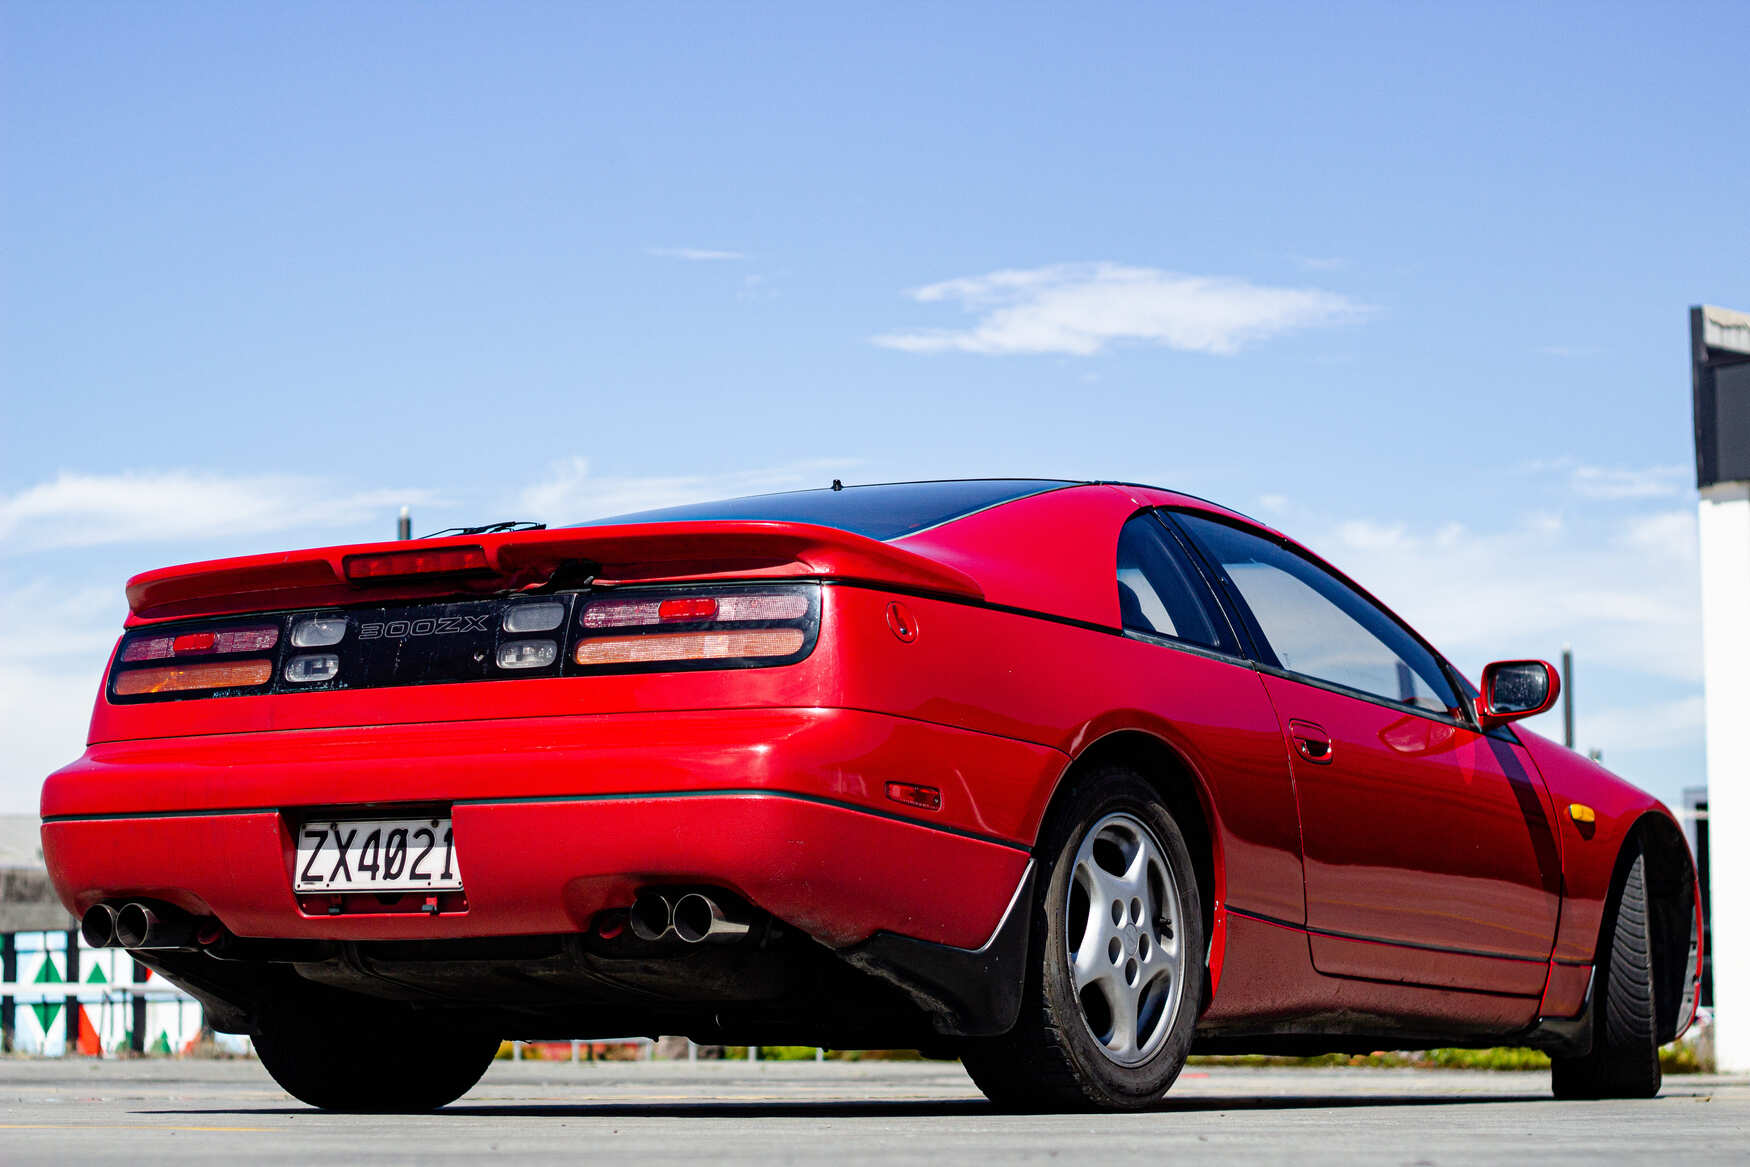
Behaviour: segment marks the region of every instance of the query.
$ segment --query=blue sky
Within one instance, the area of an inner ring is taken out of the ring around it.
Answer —
[[[1750,309],[1749,167],[1740,148],[1749,7],[1728,5],[326,5],[26,4],[0,4],[0,736],[0,810],[30,810],[43,772],[75,756],[129,573],[173,561],[388,535],[404,501],[421,529],[510,517],[562,522],[652,503],[825,482],[1010,473],[1142,479],[1215,497],[1278,523],[1372,587],[1474,675],[1488,658],[1577,651],[1581,743],[1669,800],[1701,779],[1700,660],[1685,308],[1700,301]]]

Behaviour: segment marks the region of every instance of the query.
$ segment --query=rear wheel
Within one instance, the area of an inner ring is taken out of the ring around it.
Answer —
[[[1148,783],[1123,768],[1102,768],[1079,778],[1042,833],[1037,854],[1043,864],[1020,1021],[1007,1035],[969,1041],[961,1052],[964,1064],[980,1089],[997,1104],[1024,1109],[1142,1109],[1160,1101],[1185,1062],[1202,990],[1204,940],[1199,895],[1183,835]]]
[[[1657,1042],[1650,919],[1647,901],[1644,857],[1637,852],[1625,873],[1615,906],[1607,920],[1608,945],[1601,946],[1602,962],[1596,973],[1593,1008],[1593,1049],[1581,1058],[1552,1058],[1552,1090],[1558,1099],[1650,1098],[1658,1094],[1662,1081]]]
[[[386,1005],[376,1011],[356,1006],[317,1010],[284,1006],[262,1016],[252,1037],[261,1062],[281,1088],[305,1103],[322,1109],[355,1112],[419,1112],[437,1109],[457,1099],[475,1085],[492,1062],[501,1041],[475,1031],[457,1031],[438,1018],[416,1018]]]

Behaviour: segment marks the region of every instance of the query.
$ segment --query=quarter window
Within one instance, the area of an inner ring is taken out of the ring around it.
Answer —
[[[1460,706],[1436,658],[1398,623],[1333,574],[1271,540],[1210,520],[1182,513],[1176,517],[1219,568],[1247,608],[1283,669],[1430,711],[1455,713]]]
[[[1206,600],[1205,586],[1180,547],[1152,514],[1132,518],[1121,531],[1117,560],[1117,583],[1123,627],[1182,640],[1225,651],[1235,651],[1221,619]]]

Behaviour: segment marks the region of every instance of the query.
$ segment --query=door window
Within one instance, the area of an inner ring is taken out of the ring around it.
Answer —
[[[1117,582],[1122,623],[1125,628],[1186,641],[1227,652],[1238,651],[1201,578],[1173,537],[1153,515],[1140,515],[1127,522],[1120,534],[1117,561]]]
[[[1219,568],[1249,611],[1280,665],[1287,670],[1428,711],[1456,713],[1460,705],[1434,655],[1382,610],[1328,571],[1271,540],[1224,524],[1182,513],[1175,516]]]

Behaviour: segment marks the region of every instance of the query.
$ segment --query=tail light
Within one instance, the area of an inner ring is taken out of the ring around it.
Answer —
[[[572,653],[572,662],[588,672],[653,671],[693,668],[757,667],[793,663],[811,651],[819,628],[819,588],[815,585],[777,587],[692,589],[592,597],[583,604],[577,621],[579,636]]]
[[[108,694],[121,703],[257,693],[283,694],[457,682],[780,666],[800,661],[812,651],[820,631],[821,587],[812,583],[631,586],[607,592],[563,592],[301,612],[146,627],[128,631],[117,651]]]
[[[454,575],[483,573],[491,571],[484,549],[477,546],[467,546],[347,556],[343,564],[348,579],[357,582],[395,581],[426,575]]]
[[[253,623],[231,623],[204,628],[150,629],[131,633],[124,639],[111,680],[111,695],[123,698],[149,698],[155,695],[209,693],[225,690],[245,690],[263,687],[272,681],[275,668],[273,653],[282,640],[279,624]]]

